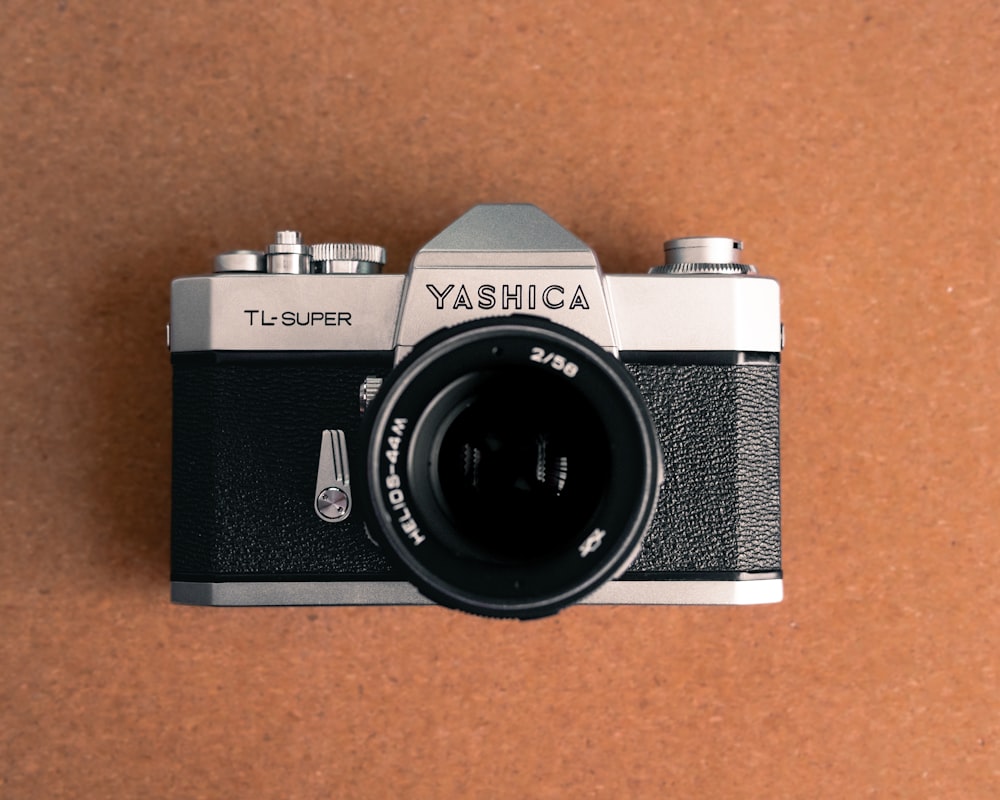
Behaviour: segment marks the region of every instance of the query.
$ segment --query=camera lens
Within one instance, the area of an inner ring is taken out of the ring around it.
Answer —
[[[470,323],[440,332],[424,342],[389,376],[366,416],[369,449],[366,468],[371,526],[389,554],[423,593],[443,604],[480,614],[521,617],[543,616],[577,600],[622,571],[637,554],[657,496],[660,458],[653,426],[632,381],[620,363],[589,340],[562,326],[534,317],[510,317]]]
[[[434,494],[431,512],[439,510],[447,523],[440,530],[456,534],[451,545],[471,557],[507,564],[530,562],[554,555],[572,545],[575,536],[593,516],[609,484],[610,449],[606,431],[592,405],[572,387],[556,377],[514,368],[478,372],[456,382],[439,396],[424,420],[438,435],[425,438],[431,448],[417,452],[416,461],[428,464],[428,483]]]

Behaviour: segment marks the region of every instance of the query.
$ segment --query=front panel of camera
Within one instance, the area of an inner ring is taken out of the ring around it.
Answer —
[[[205,604],[417,603],[432,600],[486,614],[538,617],[570,602],[679,603],[773,602],[781,597],[778,361],[783,343],[778,285],[745,262],[740,241],[718,236],[668,240],[663,263],[644,274],[604,275],[591,248],[532,205],[489,205],[474,207],[416,253],[407,274],[382,274],[386,252],[375,245],[346,243],[307,245],[295,231],[280,231],[265,250],[222,253],[212,275],[178,279],[173,283],[168,339],[174,365],[174,466],[172,570],[175,600]],[[573,517],[560,503],[594,490],[583,481],[580,495],[548,495],[569,462],[587,461],[551,409],[576,402],[561,387],[587,383],[566,373],[581,363],[539,340],[529,348],[517,392],[485,365],[496,358],[489,349],[464,362],[465,377],[414,365],[442,341],[455,345],[436,358],[456,367],[465,326],[496,338],[511,325],[540,330],[611,362],[628,390],[587,389],[591,411],[565,417],[595,431],[631,414],[602,406],[608,395],[637,398],[652,445],[629,444],[634,461],[621,461],[623,436],[591,433],[595,451],[616,464],[609,473],[592,466],[597,483],[608,483],[644,462],[651,446],[664,479],[659,495],[646,477],[612,493],[634,512],[616,522],[598,523],[603,501]],[[549,527],[564,514],[572,531],[547,550],[540,525],[529,538],[510,536],[478,514],[477,504],[496,509],[506,479],[511,493]],[[390,437],[405,445],[408,477],[427,473],[408,490],[421,510],[402,522],[386,487]],[[420,437],[391,434],[400,414],[383,420],[380,410],[412,383],[408,415],[427,429]],[[614,542],[630,542],[636,526],[638,543],[623,544],[605,568],[567,579],[559,558],[575,565]],[[468,452],[486,458],[488,438],[497,445],[478,484],[455,459]],[[426,536],[428,528],[440,532],[437,558],[414,558],[414,537]],[[501,420],[505,408],[547,429],[531,435]],[[541,476],[533,488],[528,464]]]

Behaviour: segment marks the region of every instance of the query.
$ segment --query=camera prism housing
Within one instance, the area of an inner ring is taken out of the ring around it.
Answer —
[[[297,232],[281,231],[266,252],[238,251],[217,256],[215,274],[174,280],[168,336],[174,374],[171,581],[174,602],[205,605],[441,604],[478,614],[525,618],[549,615],[572,603],[639,604],[747,604],[777,602],[782,596],[780,516],[779,365],[783,340],[778,284],[742,262],[741,242],[721,237],[677,238],[665,244],[665,263],[644,274],[604,274],[591,248],[533,205],[476,205],[417,252],[406,275],[382,274],[385,252],[375,245],[303,244]]]

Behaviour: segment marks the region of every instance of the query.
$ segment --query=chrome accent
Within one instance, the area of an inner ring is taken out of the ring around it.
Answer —
[[[276,276],[233,273],[175,279],[172,286],[171,315],[171,352],[222,350],[396,351],[397,362],[416,342],[396,342],[395,329],[402,305],[405,275]],[[656,277],[640,274],[603,275],[603,286],[593,277],[583,285],[589,303],[601,306],[596,316],[584,310],[563,313],[524,311],[546,317],[587,335],[605,329],[597,344],[612,352],[644,350],[656,351],[713,350],[780,352],[779,284],[774,279],[714,276]],[[435,310],[434,297],[423,287],[425,297],[407,317],[413,338],[447,326],[498,312]],[[350,325],[282,325],[280,313],[307,315],[316,309],[350,313]],[[463,273],[433,270],[449,283],[468,283],[471,292],[488,278],[476,269]],[[278,317],[276,326],[249,325],[248,309],[259,309]],[[564,271],[540,271],[550,283],[563,284]],[[521,271],[507,270],[491,275],[510,284]],[[614,333],[606,327],[609,308],[616,324]],[[596,301],[590,290],[597,287]]]
[[[352,504],[347,446],[345,434],[340,430],[324,430],[322,436],[315,493],[314,509],[319,517],[326,522],[344,522],[350,515]]]
[[[345,520],[349,514],[351,503],[351,498],[344,490],[333,485],[321,491],[317,496],[315,502],[315,508],[322,520],[329,522],[339,522]]]
[[[752,265],[734,264],[698,263],[682,263],[661,265],[651,268],[648,274],[659,275],[667,274],[672,275],[744,275],[756,273],[756,268]]]
[[[207,606],[232,606],[387,605],[434,605],[432,601],[420,594],[414,586],[406,582],[253,582],[209,583],[172,581],[171,586],[171,601],[177,603]]]
[[[669,240],[664,244],[665,263],[650,270],[652,274],[746,274],[757,273],[754,266],[743,263],[740,257],[744,246],[741,241],[724,237],[682,237]]]
[[[172,352],[222,350],[279,351],[392,351],[405,275],[260,275],[233,273],[175,279],[171,287]],[[282,315],[289,314],[291,320],[304,319],[314,312],[328,312],[350,316],[332,318],[345,324],[284,325]],[[260,325],[261,316],[255,313],[252,322],[248,310],[266,312],[268,326]]]
[[[533,204],[484,204],[475,206],[451,224],[420,249],[413,260],[412,268],[461,266],[512,267],[530,266],[543,267],[598,267],[597,261],[592,249]]]
[[[726,237],[696,237],[680,237],[667,240],[663,246],[666,264],[701,263],[736,264],[743,263],[739,256],[743,249],[743,242]]]
[[[775,280],[756,276],[604,274],[589,247],[533,205],[486,205],[473,208],[417,252],[407,275],[306,275],[280,280],[268,275],[231,273],[174,280],[172,295],[172,352],[220,350],[394,351],[397,364],[421,339],[445,327],[475,319],[519,313],[540,316],[572,328],[615,355],[622,351],[714,351],[781,352],[779,288]],[[719,237],[691,237],[669,241],[671,258],[716,258],[732,267],[740,251],[736,240]],[[318,312],[330,312],[333,323],[344,315],[344,324],[300,324]],[[572,303],[578,290],[586,303]],[[328,245],[317,245],[323,255]]]
[[[308,274],[311,270],[310,248],[302,243],[302,237],[300,233],[295,231],[278,231],[274,242],[267,247],[266,262],[267,272],[274,274]]]
[[[410,584],[402,581],[310,582],[252,582],[208,583],[175,581],[170,584],[172,602],[203,606],[414,605],[434,605]],[[733,581],[610,581],[579,602],[588,605],[748,605],[778,603],[783,598],[783,580],[772,579]]]
[[[697,275],[672,277],[635,274],[605,275],[605,283],[617,327],[619,348],[623,351],[711,351],[780,352],[780,289],[776,280],[760,277]]]
[[[267,271],[266,260],[263,252],[251,250],[237,250],[219,254],[215,257],[214,266],[214,273],[244,272],[249,273],[263,273]]]
[[[368,244],[338,243],[322,243],[312,245],[312,258],[314,271],[323,274],[373,274],[380,273],[386,261],[386,250],[380,246]]]
[[[360,412],[364,414],[367,408],[377,395],[381,388],[384,379],[373,376],[367,376],[360,386],[359,397]]]
[[[724,581],[663,581],[659,580],[641,581],[618,580],[610,581],[582,600],[581,604],[634,605],[749,605],[779,603],[783,598],[783,578]]]
[[[615,350],[616,342],[598,262],[591,248],[534,205],[525,204],[477,205],[437,235],[414,255],[399,316],[395,345],[408,349],[436,330],[470,320],[486,317],[528,314],[544,317],[578,331],[605,349]]]

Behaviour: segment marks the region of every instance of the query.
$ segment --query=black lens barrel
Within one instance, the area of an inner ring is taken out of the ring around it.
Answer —
[[[548,615],[579,599],[624,570],[635,557],[655,507],[661,468],[656,435],[645,405],[621,362],[572,330],[537,317],[515,316],[475,321],[439,332],[425,340],[389,375],[366,415],[368,450],[366,472],[368,515],[376,537],[422,593],[444,605],[484,615],[527,618]]]

